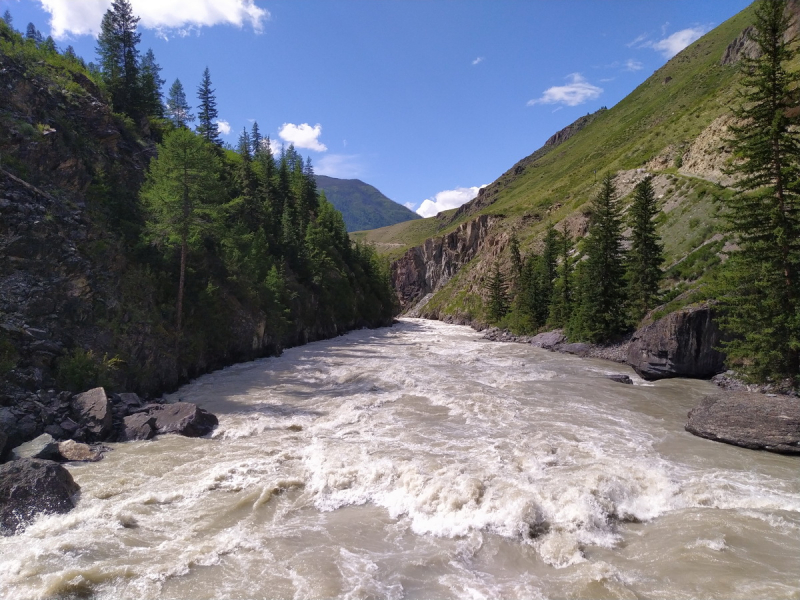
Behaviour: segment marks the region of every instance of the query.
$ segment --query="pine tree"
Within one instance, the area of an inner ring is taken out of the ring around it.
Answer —
[[[605,341],[622,332],[626,327],[625,310],[625,271],[622,244],[622,219],[612,175],[604,176],[600,191],[592,203],[592,214],[584,247],[586,258],[585,263],[581,265],[581,275],[578,281],[580,289],[580,302],[572,317],[569,329],[570,336],[594,342]]]
[[[162,87],[166,80],[160,79],[160,73],[162,69],[157,63],[152,49],[148,49],[141,61],[140,80],[139,84],[141,92],[142,109],[144,114],[159,117],[163,117],[164,113]]]
[[[190,112],[190,107],[187,101],[184,89],[179,79],[176,79],[169,90],[166,105],[166,114],[176,127],[185,128],[196,119]]]
[[[724,345],[729,358],[740,364],[743,374],[754,380],[791,378],[796,384],[800,373],[800,195],[800,122],[797,110],[797,87],[800,82],[800,74],[787,72],[787,67],[797,56],[796,41],[784,39],[791,24],[785,0],[760,0],[755,12],[755,27],[750,36],[760,50],[759,58],[742,57],[743,86],[739,96],[739,107],[733,111],[737,123],[730,128],[735,160],[729,172],[740,177],[737,184],[739,191],[727,204],[728,226],[739,247],[728,259],[717,295],[721,301],[724,314],[723,327],[734,338]]]
[[[35,41],[39,38],[41,38],[41,35],[38,31],[33,23],[29,22],[26,29],[26,36],[25,34],[26,39]]]
[[[197,132],[206,140],[218,146],[222,145],[216,121],[218,117],[217,104],[215,93],[211,86],[210,72],[207,66],[204,71],[202,80],[197,93],[197,97],[200,102],[198,109],[198,121]]]
[[[139,52],[137,47],[141,39],[141,34],[137,32],[139,18],[133,15],[132,8],[128,0],[114,0],[111,8],[106,11],[101,22],[101,30],[97,42],[97,52],[104,79],[111,94],[113,110],[137,117],[141,114],[141,103],[139,73]]]
[[[11,14],[9,10],[6,10],[3,15],[3,21],[10,27],[12,27],[13,23],[13,19]]]
[[[637,323],[657,302],[662,274],[661,267],[664,261],[663,248],[656,230],[655,219],[659,211],[652,184],[652,178],[648,176],[636,186],[633,200],[628,213],[628,222],[631,229],[631,248],[627,255],[628,294],[631,317]]]
[[[495,263],[492,274],[487,286],[489,294],[488,309],[488,316],[491,322],[497,323],[507,314],[509,306],[506,279],[499,266],[499,264]]]
[[[262,146],[263,137],[260,132],[257,121],[254,121],[251,129],[250,140],[252,148],[252,155],[255,157],[260,150]]]
[[[573,272],[574,266],[571,254],[574,247],[564,224],[563,232],[558,236],[560,264],[557,269],[557,278],[554,284],[554,289],[548,322],[555,327],[566,327],[570,321],[574,302],[573,293]]]
[[[218,209],[214,202],[219,196],[218,172],[219,164],[214,149],[202,139],[187,129],[179,128],[166,135],[164,141],[158,148],[158,155],[151,162],[140,196],[149,215],[147,227],[154,242],[169,247],[178,247],[180,251],[180,269],[176,313],[176,329],[181,330],[187,259],[191,247],[200,243],[203,237],[212,230]]]
[[[51,35],[49,36],[42,42],[41,47],[45,52],[49,53],[54,54],[58,52],[55,42]]]

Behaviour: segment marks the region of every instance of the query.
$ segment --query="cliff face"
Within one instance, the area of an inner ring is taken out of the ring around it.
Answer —
[[[457,271],[474,257],[482,247],[493,224],[493,219],[485,214],[477,218],[461,225],[454,231],[441,237],[427,239],[424,244],[410,249],[391,266],[391,278],[402,310],[406,311],[428,294],[434,292],[446,283]]]

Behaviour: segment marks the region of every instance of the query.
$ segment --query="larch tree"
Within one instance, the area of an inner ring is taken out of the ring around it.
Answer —
[[[166,104],[166,115],[176,127],[183,128],[189,127],[187,125],[195,120],[194,115],[190,113],[191,108],[187,101],[184,89],[179,79],[176,79],[171,86],[168,93]]]
[[[218,126],[216,121],[218,117],[217,103],[215,95],[215,91],[212,87],[209,68],[207,66],[204,71],[202,80],[197,93],[197,97],[200,102],[198,109],[198,121],[197,132],[206,140],[218,146],[222,144],[219,134]]]
[[[733,338],[724,344],[727,355],[749,379],[760,381],[790,378],[796,385],[800,374],[800,174],[800,112],[797,104],[800,75],[787,69],[797,56],[797,39],[786,40],[791,23],[786,0],[760,0],[755,12],[755,26],[750,36],[760,51],[758,58],[742,57],[743,83],[738,106],[733,112],[736,124],[730,127],[734,159],[728,172],[738,177],[738,193],[727,202],[727,221],[738,247],[726,262],[718,293],[723,311],[723,327]]]
[[[211,232],[217,219],[219,187],[219,160],[213,148],[202,138],[185,128],[179,128],[168,134],[158,148],[158,156],[152,160],[140,195],[148,215],[147,227],[151,240],[158,245],[178,248],[180,252],[180,266],[176,312],[176,329],[181,330],[187,259],[191,247],[199,243],[205,235]]]
[[[664,261],[662,245],[656,229],[655,219],[660,212],[652,184],[652,178],[648,176],[636,186],[633,200],[628,212],[628,223],[631,229],[631,246],[627,256],[628,294],[631,318],[638,322],[657,303],[662,275],[661,267]]]
[[[114,0],[110,9],[106,11],[101,22],[101,30],[97,40],[97,52],[104,79],[111,94],[112,104],[115,111],[138,117],[141,113],[141,104],[139,70],[140,70],[138,45],[142,36],[137,30],[139,18],[134,16],[130,2],[126,0]]]

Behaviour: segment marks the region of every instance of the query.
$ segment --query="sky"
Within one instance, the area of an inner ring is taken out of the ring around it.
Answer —
[[[140,20],[142,53],[151,47],[163,70],[164,92],[179,77],[192,104],[205,67],[209,68],[217,98],[222,138],[234,146],[244,126],[249,130],[254,120],[273,141],[293,143],[300,153],[311,158],[316,173],[343,178],[358,178],[376,187],[391,199],[427,217],[464,203],[517,162],[540,147],[547,138],[582,115],[616,104],[682,48],[746,7],[747,0],[129,0]],[[95,59],[96,36],[102,16],[112,0],[0,0],[0,13],[10,10],[15,28],[24,31],[30,21],[62,49],[70,45],[88,62]]]

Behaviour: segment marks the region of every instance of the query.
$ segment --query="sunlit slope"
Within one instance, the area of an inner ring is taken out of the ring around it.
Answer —
[[[524,238],[536,237],[546,220],[558,221],[580,209],[591,197],[595,183],[606,172],[644,167],[650,160],[671,148],[679,155],[716,118],[728,111],[734,98],[738,74],[736,66],[722,66],[721,60],[726,48],[752,20],[752,8],[748,8],[730,19],[678,54],[620,102],[564,143],[526,167],[521,173],[508,172],[494,182],[501,187],[495,202],[474,212],[468,211],[454,219],[446,213],[431,218],[359,233],[358,238],[375,244],[380,251],[395,257],[406,248],[417,245],[429,237],[451,231],[460,223],[482,213],[505,216]]]

